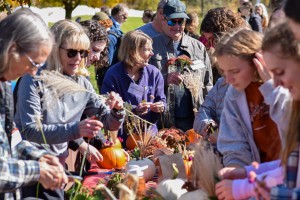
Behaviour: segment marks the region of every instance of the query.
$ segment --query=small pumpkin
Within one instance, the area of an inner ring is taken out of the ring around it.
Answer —
[[[187,177],[190,177],[191,173],[192,160],[183,160],[186,173]]]
[[[127,139],[126,140],[126,146],[127,150],[133,150],[136,146],[137,148],[137,145],[134,140],[135,139],[136,141],[140,141],[141,140],[140,136],[136,133],[129,135]]]
[[[186,145],[188,145],[192,143],[197,142],[198,138],[199,140],[201,136],[197,133],[193,130],[195,129],[190,129],[186,131],[186,135],[188,142],[187,140]]]
[[[127,161],[126,156],[124,150],[118,147],[112,146],[110,147],[106,147],[99,150],[103,157],[103,161],[102,162],[98,161],[97,164],[100,168],[107,169],[120,169],[126,165]]]
[[[144,158],[139,160],[133,159],[131,160],[127,163],[126,168],[128,168],[128,166],[133,165],[138,165],[140,167],[148,166],[147,168],[143,170],[143,174],[144,174],[143,176],[146,181],[148,181],[152,180],[155,174],[156,170],[155,164],[151,160],[147,158]]]

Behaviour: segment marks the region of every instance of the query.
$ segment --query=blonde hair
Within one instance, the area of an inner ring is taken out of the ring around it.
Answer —
[[[128,66],[132,67],[138,64],[144,63],[144,59],[140,56],[140,51],[144,46],[147,42],[151,42],[152,45],[152,39],[147,35],[141,31],[139,30],[135,30],[127,33],[123,38],[121,42],[120,48],[118,53],[118,57],[119,61],[123,62],[126,66]]]
[[[69,20],[61,20],[57,22],[51,27],[51,31],[53,32],[55,40],[55,44],[51,53],[47,61],[47,69],[50,70],[54,70],[63,73],[63,67],[60,58],[59,50],[61,46],[65,44],[64,48],[81,49],[88,50],[90,46],[90,41],[84,29],[81,25],[76,22]],[[77,74],[80,75],[88,76],[89,75],[87,70],[85,67],[85,59],[82,59]]]
[[[257,52],[261,49],[262,39],[263,41],[263,36],[261,33],[247,29],[238,29],[231,32],[225,33],[218,43],[215,49],[214,56],[218,57],[226,55],[229,55],[237,57],[244,60],[248,61],[250,65],[255,67],[253,61],[256,52]]]
[[[39,15],[36,14],[26,8],[22,8],[9,15],[0,22],[0,77],[8,70],[10,58],[8,53],[12,46],[16,44],[16,49],[13,53],[13,56],[18,60],[20,55],[28,54],[39,49],[42,45],[46,45],[52,47],[53,43],[53,37],[48,27]]]
[[[300,63],[300,47],[287,23],[280,23],[275,26],[271,29],[267,31],[262,44],[262,50],[265,51],[270,52],[280,58],[288,59],[293,60],[298,63]],[[300,101],[293,100],[291,110],[291,114],[288,129],[286,136],[286,143],[282,152],[282,163],[285,164],[287,163],[289,155],[297,146],[300,140]]]

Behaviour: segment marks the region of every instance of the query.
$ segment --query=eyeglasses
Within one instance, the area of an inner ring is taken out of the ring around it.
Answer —
[[[125,21],[128,17],[124,14],[122,15],[121,15],[124,19]]]
[[[25,55],[32,65],[32,68],[37,68],[38,69],[44,66],[45,64],[45,62],[39,63],[39,64],[34,62],[26,53]]]
[[[66,49],[62,47],[59,48],[66,50],[67,51],[67,55],[69,58],[73,58],[79,53],[81,58],[84,58],[88,56],[89,50],[78,50],[80,51],[73,49]]]
[[[169,19],[165,18],[167,22],[168,26],[175,26],[176,24],[176,23],[180,26],[182,26],[185,21],[185,19]]]

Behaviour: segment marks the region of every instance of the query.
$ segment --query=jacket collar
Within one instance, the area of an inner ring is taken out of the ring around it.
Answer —
[[[239,98],[245,93],[244,89],[243,91],[239,91],[235,89],[232,85],[229,85],[228,90],[226,94],[231,100],[234,100]]]

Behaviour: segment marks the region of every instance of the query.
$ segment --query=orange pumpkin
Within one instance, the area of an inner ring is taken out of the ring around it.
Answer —
[[[188,145],[195,142],[199,139],[200,139],[201,136],[197,133],[193,130],[195,129],[190,129],[186,131],[186,135],[188,140],[186,143],[186,145]]]
[[[126,141],[126,146],[127,150],[133,150],[137,145],[134,141],[135,138],[136,141],[140,141],[141,140],[140,136],[136,133],[133,134],[128,136],[127,140]],[[134,139],[133,138],[134,136]]]
[[[188,178],[191,174],[191,172],[192,160],[183,160],[186,173],[186,174]]]
[[[103,161],[102,162],[98,161],[97,164],[100,168],[107,169],[120,169],[125,166],[127,162],[126,160],[126,156],[123,150],[120,148],[113,146],[111,147],[106,147],[99,150],[103,157]]]

